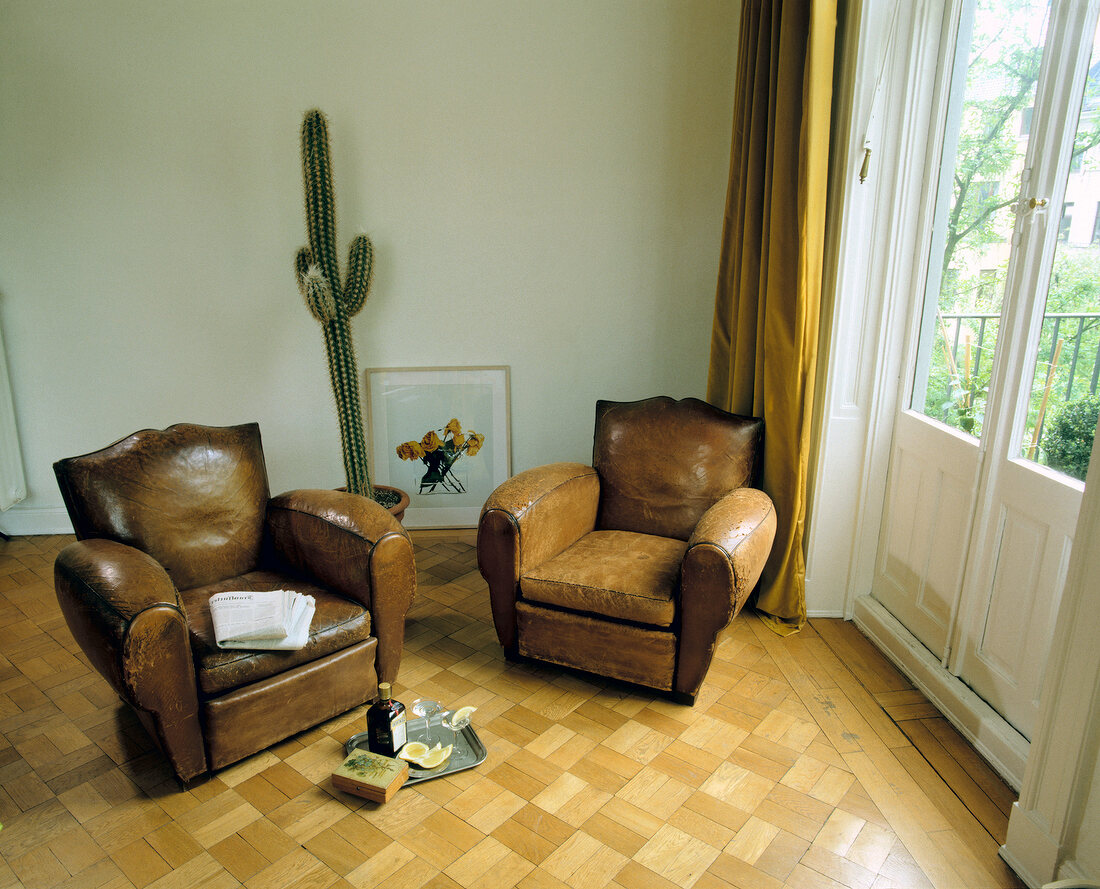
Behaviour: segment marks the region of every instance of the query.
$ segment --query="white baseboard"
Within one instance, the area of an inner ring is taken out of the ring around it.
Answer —
[[[895,618],[879,603],[869,596],[862,596],[855,601],[854,622],[960,732],[1017,793],[1023,780],[1030,743],[960,679],[943,668],[942,664]]]
[[[10,536],[19,536],[65,534],[73,534],[73,528],[65,507],[43,508],[28,508],[17,505],[0,514],[0,530]]]
[[[1056,876],[1057,881],[1068,880],[1074,880],[1084,885],[1094,885],[1098,882],[1096,874],[1090,874],[1080,862],[1075,858],[1061,864],[1058,869]]]

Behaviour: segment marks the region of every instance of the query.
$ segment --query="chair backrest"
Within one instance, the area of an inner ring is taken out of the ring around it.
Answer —
[[[625,530],[687,540],[704,512],[724,495],[740,487],[753,484],[762,447],[763,420],[734,415],[692,397],[678,401],[662,396],[634,402],[597,401],[593,463],[601,482],[598,527],[603,530]]]
[[[53,467],[76,535],[81,539],[93,537],[115,540],[146,552],[164,567],[178,589],[187,589],[235,576],[255,568],[259,559],[269,488],[258,425],[254,423],[230,427],[210,427],[182,423],[163,430],[141,430],[101,450],[86,455],[59,460]]]

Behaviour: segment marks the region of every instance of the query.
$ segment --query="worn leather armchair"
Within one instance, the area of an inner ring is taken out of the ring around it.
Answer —
[[[415,589],[415,568],[409,535],[389,513],[369,499],[332,490],[295,490],[271,499],[258,426],[208,427],[180,423],[165,430],[142,430],[98,452],[59,461],[53,466],[78,540],[61,551],[55,563],[55,588],[66,622],[88,659],[138,715],[183,782],[236,761],[373,698],[379,680],[391,682],[397,677],[404,639],[404,619]],[[207,599],[219,591],[289,589],[315,597],[316,607],[306,648],[295,651],[222,650],[216,646]]]
[[[597,401],[593,464],[556,463],[522,472],[495,489],[482,510],[477,540],[479,569],[489,585],[494,623],[506,655],[544,661],[670,692],[676,699],[693,704],[710,664],[719,633],[737,615],[759,578],[774,538],[777,517],[769,496],[751,487],[762,448],[763,421],[729,414],[696,399],[655,398],[629,403]]]

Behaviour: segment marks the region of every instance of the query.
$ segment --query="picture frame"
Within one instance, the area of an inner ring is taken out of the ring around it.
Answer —
[[[509,368],[505,366],[465,367],[368,368],[365,372],[373,483],[400,488],[411,498],[402,523],[407,528],[476,528],[483,502],[511,473],[509,398]]]

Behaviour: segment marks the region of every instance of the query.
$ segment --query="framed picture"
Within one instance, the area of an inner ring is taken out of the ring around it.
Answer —
[[[409,493],[410,503],[402,523],[408,528],[476,527],[482,506],[491,492],[510,475],[509,404],[509,375],[507,367],[473,367],[465,368],[371,368],[366,371],[369,425],[371,435],[373,482],[399,488]]]

